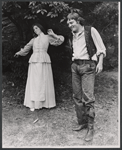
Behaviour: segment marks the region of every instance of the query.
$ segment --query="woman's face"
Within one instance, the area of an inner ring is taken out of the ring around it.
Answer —
[[[33,28],[34,32],[38,35],[40,35],[41,31],[42,32],[40,28],[39,27],[35,25]]]

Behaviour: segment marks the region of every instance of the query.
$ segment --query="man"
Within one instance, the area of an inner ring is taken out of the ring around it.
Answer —
[[[106,49],[104,45],[100,35],[97,30],[93,27],[88,26],[84,26],[84,19],[79,16],[78,14],[73,12],[74,13],[70,13],[67,17],[67,23],[72,33],[72,39],[70,40],[70,44],[72,47],[73,51],[72,60],[72,64],[71,68],[72,72],[72,81],[73,93],[73,97],[75,104],[75,108],[77,116],[78,122],[78,126],[74,127],[73,129],[74,131],[78,131],[83,129],[86,128],[88,129],[87,133],[85,137],[85,141],[89,141],[93,139],[94,129],[94,125],[95,113],[94,104],[95,100],[94,93],[94,88],[95,74],[99,73],[102,71],[103,67],[103,59],[106,55]]]

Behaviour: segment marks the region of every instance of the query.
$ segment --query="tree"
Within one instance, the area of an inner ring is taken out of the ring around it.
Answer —
[[[58,34],[61,34],[65,36],[66,40],[70,32],[66,24],[66,18],[68,13],[72,11],[77,12],[86,20],[86,24],[92,25],[97,28],[101,35],[104,41],[107,48],[107,56],[106,60],[105,65],[109,62],[109,66],[116,66],[117,64],[118,54],[118,2],[92,2],[70,1],[72,2],[61,1],[57,2],[53,1],[42,1],[44,2],[39,1],[17,2],[13,1],[11,1],[6,2],[2,2],[2,36],[3,58],[3,63],[4,67],[2,68],[6,68],[8,65],[10,69],[11,68],[15,68],[13,69],[16,73],[16,68],[15,61],[17,61],[13,59],[13,54],[23,46],[27,42],[32,38],[31,27],[32,22],[35,20],[39,20],[46,29],[51,28]],[[53,46],[52,51],[50,51],[51,47],[50,46],[49,52],[52,58],[52,60],[57,60],[57,56],[59,58],[58,61],[62,62],[67,59],[67,55],[66,51],[65,42],[62,46],[58,48],[58,54],[54,47]],[[23,67],[19,69],[23,69],[24,61],[27,61],[28,57],[24,58],[22,63],[21,60],[19,65]],[[114,58],[114,61],[111,59]],[[60,63],[56,63],[54,64],[58,64]],[[64,49],[64,51],[61,50]],[[19,73],[18,76],[20,76]]]
[[[97,5],[93,12],[93,13],[95,20],[94,24],[97,26],[100,31],[100,32],[103,37],[103,39],[106,45],[107,51],[107,56],[105,60],[105,66],[112,67],[114,67],[118,65],[118,2],[104,2],[98,5]]]

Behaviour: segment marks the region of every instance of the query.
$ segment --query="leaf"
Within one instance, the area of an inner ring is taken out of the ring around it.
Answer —
[[[4,93],[5,89],[4,90],[3,88],[2,93]]]
[[[43,9],[42,10],[43,12],[47,12],[47,10]]]
[[[21,6],[16,3],[15,5],[17,8],[21,8]]]
[[[36,13],[42,12],[40,11],[42,10],[37,10],[37,12]]]
[[[65,21],[66,18],[64,18],[60,20],[60,23],[64,21]]]
[[[12,83],[12,86],[14,86],[14,83]]]
[[[53,15],[52,14],[52,12],[50,12],[46,15],[49,16]]]
[[[84,3],[82,1],[78,1],[79,4]]]
[[[51,7],[55,4],[51,3],[50,2],[49,7]]]
[[[33,1],[34,2],[30,2],[29,5],[30,7],[32,5],[33,6],[37,3]]]
[[[44,13],[48,12],[44,9],[41,9],[41,14],[44,15]]]
[[[52,13],[51,18],[54,18],[58,16],[58,14],[53,14]]]

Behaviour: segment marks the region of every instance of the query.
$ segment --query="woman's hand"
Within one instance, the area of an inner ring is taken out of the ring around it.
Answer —
[[[52,29],[48,29],[47,31],[48,35],[54,36],[55,34]]]
[[[19,56],[19,52],[15,53],[14,57],[18,58]]]
[[[51,36],[56,39],[59,39],[59,36],[54,33],[52,29],[48,29],[48,31],[47,32],[49,36]]]

